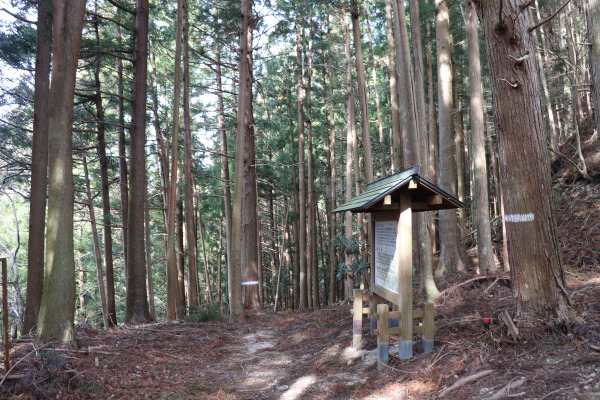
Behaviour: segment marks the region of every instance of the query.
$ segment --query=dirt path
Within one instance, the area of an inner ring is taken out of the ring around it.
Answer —
[[[396,356],[397,342],[392,336],[390,365],[381,371],[375,369],[376,338],[367,333],[368,324],[364,322],[362,350],[352,349],[352,322],[349,304],[333,306],[314,312],[269,313],[263,312],[253,315],[241,326],[224,321],[204,323],[165,323],[123,327],[107,331],[89,329],[77,331],[80,351],[32,351],[32,342],[19,342],[10,354],[19,364],[12,373],[19,379],[9,379],[0,388],[0,398],[45,399],[255,399],[435,399],[443,389],[449,387],[461,379],[485,370],[493,370],[492,374],[463,386],[446,397],[453,399],[490,399],[509,384],[522,382],[508,393],[526,399],[600,399],[600,272],[569,273],[569,288],[573,294],[578,315],[571,326],[543,332],[526,332],[515,341],[499,319],[501,313],[511,309],[510,289],[500,281],[485,292],[492,282],[476,282],[461,287],[436,305],[436,347],[432,353],[422,354],[417,335],[413,360],[401,361]],[[491,316],[492,324],[488,332],[483,329],[482,316]],[[447,285],[466,280],[464,276],[456,276]]]

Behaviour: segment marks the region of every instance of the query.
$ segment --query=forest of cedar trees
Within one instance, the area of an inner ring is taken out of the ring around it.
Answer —
[[[269,347],[256,338],[305,335],[304,346],[330,340],[343,348],[351,346],[353,289],[371,290],[370,214],[333,213],[375,181],[418,165],[420,176],[466,204],[465,208],[413,215],[413,288],[415,303],[432,302],[436,310],[436,347],[432,354],[416,353],[415,361],[390,360],[385,381],[371,367],[356,367],[355,374],[370,374],[380,389],[395,383],[387,392],[334,375],[329,385],[305,382],[299,372],[279,376],[267,390],[240,389],[247,366],[182,391],[124,392],[116,397],[189,398],[457,398],[600,398],[597,369],[600,362],[600,116],[600,43],[600,0],[288,0],[1,0],[0,19],[0,257],[7,258],[8,314],[12,372],[1,376],[0,393],[45,398],[102,398],[113,392],[98,357],[109,357],[118,347],[100,351],[100,343],[126,343],[130,331],[150,342],[176,337],[209,342],[208,350],[258,341],[246,356]],[[506,372],[534,353],[544,360],[561,351],[579,351],[572,376],[541,385],[544,377]],[[363,362],[376,341],[364,323],[363,356],[336,364],[338,369]],[[337,369],[322,357],[304,366],[324,374]],[[160,365],[160,356],[133,363]],[[97,346],[86,366],[81,354]],[[409,367],[420,371],[410,379],[401,374]],[[507,369],[498,372],[499,356]]]

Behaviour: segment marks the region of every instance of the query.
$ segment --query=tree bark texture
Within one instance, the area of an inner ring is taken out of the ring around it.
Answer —
[[[183,0],[178,0],[177,21],[177,27],[175,53],[173,100],[173,123],[172,127],[171,152],[170,182],[169,195],[167,209],[167,316],[168,320],[182,319],[185,311],[185,304],[180,296],[176,249],[176,199],[178,175],[179,137],[179,124],[181,89],[181,66],[183,19]],[[179,236],[179,240],[184,239]]]
[[[34,96],[33,135],[32,152],[31,179],[28,251],[26,302],[24,320],[23,333],[27,335],[37,324],[43,288],[44,270],[44,256],[47,179],[48,175],[48,102],[50,86],[49,80],[52,43],[52,0],[39,0],[38,5],[38,17],[37,24]]]
[[[456,167],[454,141],[452,78],[451,55],[451,45],[449,26],[449,14],[448,5],[445,0],[435,0],[436,10],[436,35],[438,68],[439,146],[439,157],[438,182],[440,187],[452,195],[456,195]],[[436,274],[442,275],[448,272],[465,269],[459,251],[456,210],[440,210],[439,215],[439,222],[441,249],[439,265]]]
[[[112,239],[112,217],[110,203],[108,168],[108,160],[106,152],[104,110],[101,93],[100,71],[101,63],[98,57],[95,72],[96,93],[94,99],[96,110],[97,123],[98,151],[100,165],[102,204],[103,215],[102,216],[105,252],[104,256],[106,268],[106,302],[107,312],[106,327],[114,327],[117,325],[116,314],[114,276],[114,269]],[[100,41],[97,24],[96,23],[96,40]]]
[[[356,119],[354,103],[354,95],[352,81],[352,68],[350,50],[350,43],[348,23],[346,18],[344,35],[345,39],[346,73],[347,95],[347,125],[346,168],[346,201],[350,201],[352,197],[354,153],[356,133]],[[352,295],[353,287],[353,275],[348,272],[344,274],[344,297],[347,301]],[[353,219],[352,212],[345,212],[345,235],[347,240],[352,238],[353,225],[352,221]],[[346,253],[345,256],[345,263],[347,267],[351,266],[354,260],[351,255]]]
[[[386,0],[385,6],[386,26],[388,49],[388,65],[390,72],[389,80],[390,82],[390,97],[392,124],[392,132],[393,164],[396,169],[400,168],[401,164],[402,147],[401,138],[400,109],[398,95],[398,80],[396,57],[396,48],[394,34],[394,28],[392,8],[392,0]]]
[[[516,302],[516,317],[522,327],[538,327],[551,320],[568,318],[569,299],[566,289],[556,225],[553,209],[549,158],[546,148],[546,134],[539,101],[540,91],[534,57],[527,57],[522,61],[518,61],[524,54],[534,54],[532,34],[527,31],[531,24],[529,14],[521,10],[517,0],[488,0],[475,2],[483,26],[490,72],[495,125],[499,140],[500,177],[503,193],[513,295]]]
[[[483,104],[483,94],[481,76],[481,68],[476,13],[474,4],[470,1],[466,7],[466,14],[467,36],[469,59],[470,103],[471,124],[473,145],[474,169],[474,181],[475,223],[477,231],[477,244],[479,265],[481,273],[491,273],[495,271],[496,267],[494,262],[489,213],[488,179],[486,158]]]
[[[308,290],[307,267],[306,244],[306,234],[307,230],[306,223],[307,218],[306,213],[306,183],[305,160],[305,137],[304,104],[303,70],[302,49],[302,29],[298,20],[296,23],[297,36],[296,34],[297,65],[298,71],[297,75],[298,85],[297,91],[298,111],[298,135],[299,139],[298,144],[299,190],[299,235],[298,239],[300,271],[299,280],[299,309],[306,309],[308,306]]]
[[[74,196],[73,187],[72,134],[73,112],[76,72],[82,38],[81,34],[84,20],[85,8],[85,1],[81,0],[55,1],[53,13],[53,65],[49,98],[53,106],[54,112],[50,113],[48,122],[49,180],[48,215],[46,254],[46,267],[43,292],[38,322],[37,341],[41,343],[55,341],[76,345],[74,326],[75,302],[75,275],[73,229]]]
[[[148,0],[136,0],[136,30],[134,52],[134,66],[130,145],[130,190],[128,210],[127,288],[125,322],[134,324],[143,323],[151,321],[148,305],[146,281],[144,231],[144,190],[146,170],[145,158],[146,124],[147,65],[148,49],[148,15],[149,9]]]
[[[199,307],[198,278],[198,257],[196,227],[194,208],[193,171],[193,140],[191,130],[190,95],[189,45],[188,1],[183,1],[183,64],[184,70],[183,76],[184,96],[183,100],[184,116],[184,183],[185,219],[188,254],[188,300],[190,309]]]

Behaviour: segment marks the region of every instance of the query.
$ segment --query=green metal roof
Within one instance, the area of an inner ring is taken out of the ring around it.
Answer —
[[[463,208],[465,205],[457,199],[418,175],[419,173],[419,166],[414,166],[411,168],[400,172],[367,185],[364,192],[334,210],[335,213],[348,211],[355,212],[369,212],[368,208],[384,198],[384,197],[393,193],[407,184],[413,179],[422,184],[426,187],[428,192],[442,196],[445,205],[431,209]]]

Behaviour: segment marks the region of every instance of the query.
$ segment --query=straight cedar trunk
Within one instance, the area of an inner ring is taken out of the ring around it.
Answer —
[[[588,39],[591,44],[590,53],[590,74],[592,86],[592,91],[595,113],[595,121],[596,131],[600,134],[600,0],[589,0],[587,13],[588,35]]]
[[[402,151],[401,137],[400,108],[398,94],[398,79],[396,57],[396,48],[394,34],[394,28],[392,8],[392,0],[386,0],[385,6],[386,26],[388,49],[388,65],[390,72],[389,80],[390,82],[390,102],[391,106],[392,132],[393,166],[392,170],[400,168]]]
[[[50,86],[49,80],[52,43],[52,0],[39,0],[36,40],[36,50],[34,94],[34,107],[30,204],[28,251],[26,302],[23,326],[23,333],[26,334],[33,330],[37,324],[43,288],[44,270],[44,264],[46,201],[46,195],[48,171],[48,101]]]
[[[587,183],[591,182],[587,169],[585,158],[582,153],[580,128],[583,117],[583,108],[581,98],[578,93],[579,81],[577,74],[577,66],[579,62],[575,48],[575,40],[573,32],[572,11],[571,4],[569,4],[567,10],[568,15],[566,15],[567,41],[569,60],[571,68],[567,74],[570,84],[572,119],[576,142],[576,147],[580,165],[576,165],[578,170]]]
[[[461,202],[465,201],[466,190],[465,181],[465,158],[464,149],[465,145],[464,130],[464,119],[458,91],[458,81],[455,52],[452,49],[452,83],[453,103],[455,110],[453,114],[454,124],[454,145],[456,165],[457,187],[457,191],[456,196]],[[466,232],[466,207],[458,209],[459,231],[458,229],[459,236]]]
[[[128,227],[128,206],[129,202],[128,187],[128,175],[125,140],[125,127],[124,94],[123,69],[122,60],[117,58],[117,92],[119,96],[117,103],[117,116],[119,125],[118,130],[119,176],[120,193],[121,207],[121,218],[123,249],[123,261],[125,276],[127,279],[128,242],[129,238]],[[120,27],[117,26],[117,40],[119,48],[121,48],[121,40]]]
[[[220,214],[219,229],[219,240],[217,262],[218,263],[217,268],[217,300],[220,305],[222,302],[222,259],[223,253],[222,255],[223,233],[223,219],[222,214]]]
[[[192,162],[193,142],[191,130],[190,95],[189,45],[188,1],[184,0],[183,5],[183,86],[184,92],[183,97],[184,119],[184,190],[185,212],[185,220],[188,255],[188,297],[190,311],[199,306],[198,279],[198,256],[196,232],[196,225],[194,209],[193,170]]]
[[[167,207],[167,316],[168,320],[179,320],[183,319],[185,311],[185,304],[180,294],[177,260],[176,239],[176,199],[178,175],[179,137],[179,123],[181,88],[181,61],[182,45],[183,11],[183,0],[178,0],[176,44],[175,56],[174,75],[173,120],[172,130],[171,149],[170,186]]]
[[[492,273],[496,271],[491,235],[489,208],[488,178],[486,158],[482,84],[480,54],[476,14],[474,2],[469,2],[466,7],[466,21],[469,63],[470,103],[471,127],[472,131],[474,166],[474,184],[475,222],[477,233],[477,245],[480,273]]]
[[[232,252],[232,220],[231,197],[231,185],[229,167],[226,130],[224,108],[222,83],[221,60],[220,54],[221,50],[219,40],[215,40],[215,58],[217,62],[215,66],[217,86],[217,108],[218,120],[221,144],[221,177],[223,181],[224,189],[225,224],[226,242],[226,254],[227,270],[230,271]],[[221,280],[219,275],[219,283],[218,290],[219,304],[221,301]]]
[[[85,152],[82,152],[82,160],[85,184],[86,187],[87,203],[90,215],[94,251],[94,257],[96,265],[98,289],[101,303],[101,307],[104,325],[104,329],[108,329],[110,326],[106,295],[106,290],[104,280],[102,264],[102,259],[99,239],[92,194],[91,189]]]
[[[428,83],[427,87],[428,107],[428,122],[429,146],[429,166],[431,182],[436,182],[436,177],[438,154],[438,131],[437,126],[433,74],[433,66],[432,43],[434,39],[431,30],[431,22],[426,22],[426,31],[427,43],[426,48],[427,70],[427,79]],[[432,239],[435,239],[435,224],[432,224]],[[425,0],[425,4],[429,4],[429,0]]]
[[[149,305],[149,310],[152,320],[156,319],[154,295],[153,273],[151,253],[152,253],[151,244],[150,217],[150,206],[148,196],[148,180],[146,175],[145,189],[144,194],[144,208],[145,230],[145,239],[146,261],[148,293]]]
[[[379,136],[379,142],[381,154],[381,171],[376,175],[383,177],[387,168],[386,146],[384,144],[384,137],[381,113],[380,101],[376,68],[376,64],[374,52],[372,34],[367,11],[365,4],[364,16],[367,28],[369,44],[368,48],[371,62],[373,89],[375,100],[377,119],[377,124]]]
[[[538,65],[540,75],[540,79],[542,86],[547,113],[548,123],[550,130],[549,138],[550,144],[550,149],[554,152],[550,155],[552,161],[557,158],[558,144],[558,134],[553,112],[552,107],[550,94],[546,77],[546,72],[544,66],[544,62],[551,63],[548,59],[548,50],[546,44],[546,39],[543,26],[540,27],[533,32],[538,46],[541,46],[543,53],[539,51],[536,52],[536,58]],[[535,7],[538,20],[541,20],[538,1],[535,0]]]
[[[185,317],[186,308],[185,267],[185,247],[184,242],[185,238],[184,229],[183,200],[179,195],[176,202],[176,229],[177,261],[177,282],[180,301],[182,305],[182,313]],[[179,176],[177,186],[182,187],[181,176]]]
[[[146,157],[145,153],[146,133],[147,60],[148,56],[148,17],[149,7],[148,0],[136,0],[135,14],[136,20],[136,29],[134,49],[134,63],[130,147],[130,161],[131,169],[129,202],[128,207],[127,274],[127,285],[125,322],[136,324],[145,323],[152,320],[149,312],[146,282],[144,229],[144,205],[145,201],[144,190],[146,179]]]
[[[352,189],[353,163],[356,133],[356,118],[354,104],[354,96],[352,80],[352,69],[350,49],[350,41],[348,24],[346,15],[344,25],[345,29],[344,31],[346,66],[347,104],[347,130],[346,163],[346,201],[352,200]],[[347,301],[353,294],[353,275],[347,271],[344,275],[344,297]],[[351,212],[347,211],[345,214],[345,235],[347,239],[351,239],[353,229],[352,222],[353,218]],[[345,254],[345,263],[347,267],[351,266],[354,261],[351,254]]]
[[[79,301],[78,316],[78,320],[80,321],[80,325],[84,325],[87,321],[87,313],[85,295],[85,269],[82,260],[83,253],[85,249],[81,247],[77,249],[77,282],[79,289],[79,293],[78,297]],[[82,243],[82,228],[81,224],[78,233],[78,238],[80,243]]]
[[[364,164],[365,184],[369,184],[373,182],[373,161],[371,147],[369,118],[365,68],[362,47],[362,37],[359,22],[358,0],[352,0],[350,12],[352,24],[352,28],[354,43],[359,100],[359,104],[361,117],[361,132]]]
[[[75,276],[73,228],[74,194],[73,186],[72,131],[74,97],[77,65],[82,38],[81,34],[85,15],[85,0],[65,0],[54,5],[53,14],[53,65],[49,98],[55,111],[49,114],[48,128],[49,182],[47,240],[46,247],[46,271],[39,315],[36,341],[40,343],[59,342],[77,346],[74,327],[75,303]]]
[[[311,295],[311,306],[315,309],[319,309],[319,281],[317,249],[317,225],[315,185],[312,121],[312,104],[311,100],[312,88],[312,53],[313,39],[312,41],[313,32],[311,28],[307,58],[308,58],[307,73],[307,88],[306,92],[307,104],[307,117],[306,121],[307,129],[308,157],[308,163],[307,167],[308,173],[308,229],[307,270],[310,269],[310,273],[311,279],[309,280],[311,287],[310,291]]]
[[[415,152],[422,169],[421,175],[426,179],[432,181],[433,177],[430,169],[429,146],[429,136],[427,132],[427,124],[424,81],[423,54],[421,36],[421,23],[418,0],[410,0],[410,6],[411,36],[413,48],[413,66],[414,88],[413,107],[417,129],[416,135]],[[433,264],[432,233],[430,227],[433,223],[432,212],[417,213],[419,245],[419,252],[422,282],[428,301],[432,301],[438,298],[440,294],[434,280]]]
[[[106,274],[106,296],[107,318],[105,321],[107,329],[108,328],[117,326],[115,299],[114,276],[113,248],[112,245],[112,217],[110,203],[108,168],[108,161],[106,150],[104,113],[101,92],[100,71],[101,65],[99,56],[96,61],[95,78],[96,91],[94,99],[96,110],[97,123],[98,151],[100,165],[102,204],[103,217],[102,215],[104,237]],[[97,23],[95,25],[96,37],[97,43],[100,40]]]
[[[521,327],[541,327],[549,322],[569,319],[569,298],[566,288],[556,225],[552,203],[552,189],[549,158],[546,149],[546,134],[539,101],[540,91],[534,57],[526,57],[522,62],[512,59],[508,54],[518,59],[524,54],[534,54],[533,39],[528,29],[532,24],[528,13],[521,10],[517,0],[487,0],[475,2],[484,31],[489,65],[495,124],[499,139],[500,177],[503,193],[513,295],[516,302],[516,317]],[[500,2],[504,5],[500,11]]]
[[[202,247],[203,259],[206,293],[206,297],[207,301],[214,302],[212,290],[212,286],[211,279],[209,271],[208,261],[205,244],[204,231],[200,212],[198,208],[197,213],[198,229],[200,232],[200,239]],[[194,240],[198,240],[195,237]]]
[[[441,188],[452,195],[456,195],[456,169],[454,140],[452,80],[451,55],[451,45],[449,26],[449,14],[448,5],[445,0],[435,0],[436,10],[436,35],[438,72],[439,130],[439,162],[438,181]],[[436,274],[441,276],[449,272],[465,269],[459,250],[456,210],[440,210],[439,215],[439,222],[441,249],[439,265]]]
[[[330,214],[328,219],[330,240],[334,239],[337,235],[336,227],[337,223],[337,214],[331,212],[336,208],[336,199],[337,195],[336,184],[337,175],[336,166],[336,138],[334,105],[335,101],[334,94],[333,68],[332,63],[331,51],[327,51],[328,60],[327,71],[329,82],[329,95],[328,99],[329,115],[329,139],[327,142],[327,159],[330,171],[329,190]],[[329,277],[329,304],[334,304],[338,299],[338,293],[336,272],[337,268],[337,259],[336,250],[333,245],[329,245],[329,260],[330,264]]]
[[[300,22],[298,19],[296,25],[297,76],[298,128],[298,157],[299,179],[299,234],[298,238],[299,256],[299,302],[298,309],[306,309],[309,303],[308,296],[307,257],[306,254],[306,233],[307,229],[306,224],[306,183],[305,160],[305,142],[304,101],[302,47],[302,36]]]
[[[300,274],[299,259],[298,255],[299,251],[293,251],[293,263],[294,267],[292,280],[293,282],[293,305],[295,309],[299,309],[300,299],[300,280],[299,278]],[[292,106],[291,100],[288,103],[288,116],[290,136],[290,152],[292,156],[292,164],[296,164],[295,151],[294,135],[293,131]],[[298,194],[298,184],[297,180],[296,169],[292,168],[292,198],[295,215],[299,215]],[[297,243],[299,234],[299,223],[298,218],[295,218],[293,224],[293,237]],[[291,98],[291,90],[288,93],[288,98]]]
[[[150,60],[151,67],[150,72],[150,79],[152,102],[153,123],[157,145],[157,154],[159,159],[162,195],[165,209],[169,208],[168,207],[169,170],[168,159],[168,150],[165,142],[160,124],[161,119],[158,113],[158,109],[159,105],[158,100],[158,91],[156,73],[156,59],[154,53],[150,53]]]
[[[238,322],[243,320],[243,308],[259,308],[257,265],[256,220],[251,214],[256,215],[255,191],[254,142],[254,122],[252,104],[252,85],[253,81],[252,64],[252,43],[254,20],[252,14],[252,3],[248,0],[242,0],[241,7],[241,24],[239,70],[238,108],[237,115],[237,136],[235,170],[235,187],[233,209],[232,244],[232,273],[230,291],[230,317],[232,322]],[[246,264],[252,261],[252,265]]]

